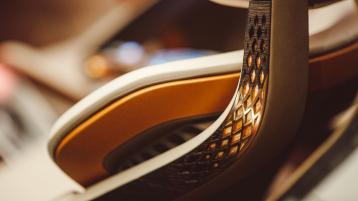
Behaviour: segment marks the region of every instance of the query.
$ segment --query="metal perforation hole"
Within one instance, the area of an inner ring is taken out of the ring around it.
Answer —
[[[237,120],[242,117],[243,112],[243,108],[241,104],[236,110],[235,116],[235,120]]]
[[[260,42],[260,46],[259,44],[260,48],[259,46],[260,52],[264,52],[265,46],[265,42],[266,41],[262,40]]]
[[[252,96],[255,101],[258,96],[259,92],[259,89],[260,91],[258,84],[256,84],[253,90],[252,95]]]
[[[260,94],[260,98],[262,101],[263,103],[264,101],[265,95],[265,91],[263,90],[261,90]]]
[[[258,99],[254,107],[254,110],[256,114],[261,110],[262,105],[260,99]]]
[[[257,32],[257,37],[260,38],[261,38],[262,34],[262,30],[261,27],[258,27]]]
[[[243,132],[243,138],[245,139],[251,136],[252,134],[252,126],[253,125],[249,124],[248,125],[244,127]]]
[[[257,71],[253,70],[252,69],[250,77],[252,84],[255,80],[256,76],[256,72]]]
[[[262,59],[259,53],[258,55],[257,53],[256,58],[256,66],[259,70],[261,67],[262,63]]]
[[[246,123],[249,122],[251,122],[253,118],[252,112],[251,111],[249,112],[245,115],[245,119]]]
[[[254,25],[257,25],[259,20],[257,15],[255,15],[254,20]]]
[[[223,159],[225,154],[224,155],[224,151],[221,151],[217,153],[216,158],[217,159]]]
[[[223,136],[224,138],[230,135],[231,135],[232,130],[232,126],[231,125],[229,126],[225,128],[224,128],[223,132]]]
[[[263,69],[260,74],[260,83],[263,84],[265,76]]]
[[[258,43],[256,39],[254,39],[252,43],[252,50],[253,52],[257,51],[258,47]]]
[[[261,20],[262,24],[262,25],[266,25],[266,17],[267,16],[263,15]]]
[[[251,25],[249,32],[249,36],[251,39],[254,35],[254,29]]]
[[[239,119],[239,120],[234,123],[233,129],[233,133],[237,133],[238,132],[242,129],[243,123],[242,118]]]
[[[229,140],[227,139],[223,140],[221,143],[221,147],[227,147],[229,143]]]
[[[248,96],[244,102],[244,105],[246,109],[250,108],[251,104],[252,104],[252,100],[251,96]]]
[[[252,66],[253,61],[252,54],[251,53],[248,53],[246,61],[247,63],[247,65],[250,69]]]
[[[240,140],[241,138],[241,132],[238,133],[232,136],[231,143],[233,145],[237,144]]]
[[[212,143],[208,146],[208,150],[212,150],[211,151],[215,150],[216,146],[216,143]]]

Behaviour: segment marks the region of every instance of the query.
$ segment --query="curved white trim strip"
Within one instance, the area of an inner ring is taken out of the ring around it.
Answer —
[[[227,116],[231,109],[237,92],[237,89],[231,101],[225,110],[215,122],[202,132],[190,140],[167,151],[151,159],[145,161],[133,167],[119,173],[95,184],[86,189],[85,193],[79,194],[73,194],[73,201],[83,201],[92,200],[102,195],[128,183],[145,175],[170,163],[191,151],[201,144],[213,134],[223,122]]]
[[[222,74],[237,71],[242,67],[243,50],[233,52],[180,61],[166,63],[164,64],[147,67],[128,73],[114,80],[87,96],[62,115],[55,123],[51,131],[51,138],[49,144],[49,150],[52,157],[53,157],[53,151],[56,145],[64,136],[67,132],[86,118],[98,110],[112,101],[124,95],[143,87],[164,82],[195,77],[199,77],[214,74]]]

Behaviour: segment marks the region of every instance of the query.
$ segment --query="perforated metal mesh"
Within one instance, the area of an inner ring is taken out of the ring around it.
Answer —
[[[189,153],[169,164],[155,171],[108,194],[106,198],[114,197],[118,199],[152,199],[167,200],[175,198],[184,194],[196,188],[222,172],[240,158],[249,147],[256,135],[259,128],[264,109],[267,89],[269,64],[270,30],[270,20],[271,5],[270,1],[251,1],[250,6],[247,29],[245,36],[245,45],[244,60],[238,92],[235,98],[235,103],[228,116],[218,130],[203,143],[199,146]]]

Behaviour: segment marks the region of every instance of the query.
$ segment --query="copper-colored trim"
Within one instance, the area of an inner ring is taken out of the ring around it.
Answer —
[[[108,153],[127,140],[147,129],[161,123],[181,118],[207,114],[218,112],[222,112],[231,98],[239,78],[239,73],[233,73],[231,74],[186,80],[169,82],[145,88],[124,97],[114,102],[85,121],[68,134],[60,143],[55,151],[55,159],[58,165],[71,177],[82,185],[87,186],[107,176],[107,172],[102,165],[103,160]],[[310,59],[310,91],[314,91],[327,88],[358,75],[358,68],[355,68],[353,64],[357,63],[358,44],[356,43],[350,46],[323,56],[317,57]]]
[[[55,159],[58,165],[71,177],[82,185],[87,186],[107,176],[107,173],[103,166],[103,160],[107,154],[120,145],[133,137],[139,133],[160,123],[182,118],[215,113],[223,111],[231,98],[236,86],[239,77],[239,73],[231,73],[231,74],[177,81],[151,86],[140,90],[126,96],[114,102],[98,112],[70,132],[60,143],[56,149],[55,154]]]

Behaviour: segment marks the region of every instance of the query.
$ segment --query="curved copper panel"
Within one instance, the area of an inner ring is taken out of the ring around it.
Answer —
[[[67,135],[60,143],[56,149],[55,154],[55,161],[67,174],[82,185],[87,186],[109,175],[103,167],[103,158],[114,149],[131,138],[147,129],[164,122],[182,118],[206,114],[218,113],[224,110],[234,92],[239,75],[239,73],[232,73],[230,74],[213,76],[209,77],[169,82],[144,88],[117,100],[95,114],[79,125]]]

